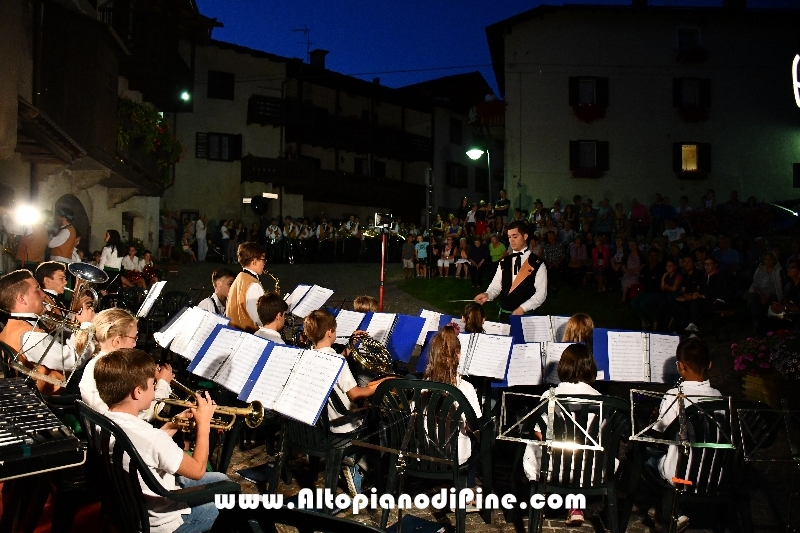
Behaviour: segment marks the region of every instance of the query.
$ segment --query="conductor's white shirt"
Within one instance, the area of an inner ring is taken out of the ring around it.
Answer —
[[[535,276],[535,294],[521,305],[522,309],[526,312],[534,310],[543,304],[547,296],[547,273],[545,264],[542,262],[537,269]],[[501,259],[498,263],[495,275],[487,290],[488,300],[492,301],[500,295],[502,288],[502,274]],[[526,247],[523,252],[520,258],[523,266],[530,256],[530,249]],[[512,272],[512,285],[518,274]],[[513,269],[516,258],[512,258],[512,268]]]

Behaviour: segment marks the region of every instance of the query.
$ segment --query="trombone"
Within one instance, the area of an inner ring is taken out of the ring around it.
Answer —
[[[212,418],[210,428],[225,431],[229,430],[233,427],[237,416],[242,416],[247,426],[251,428],[257,428],[262,422],[266,413],[263,406],[259,401],[254,401],[246,407],[239,408],[215,405],[214,413],[229,419]],[[167,417],[160,414],[164,407],[168,405],[180,407],[184,409],[195,408],[197,403],[185,400],[163,399],[157,402],[154,408],[154,418],[162,422],[170,422],[185,432],[194,430],[196,425],[194,419],[176,415],[171,417]]]

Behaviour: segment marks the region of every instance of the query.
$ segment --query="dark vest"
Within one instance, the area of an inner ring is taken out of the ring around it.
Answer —
[[[533,272],[524,280],[509,295],[509,291],[512,285],[513,269],[513,264],[517,257],[507,256],[500,261],[501,275],[501,291],[496,300],[498,304],[503,309],[510,312],[514,310],[532,297],[536,293],[535,282],[536,274],[539,267],[542,263],[543,259],[530,252],[527,262],[533,268]]]

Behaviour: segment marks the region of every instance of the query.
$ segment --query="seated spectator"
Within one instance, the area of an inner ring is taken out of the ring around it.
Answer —
[[[737,270],[739,266],[739,256],[737,251],[731,248],[729,238],[725,236],[719,236],[718,241],[719,246],[713,251],[713,255],[718,264],[720,271],[726,274],[733,280],[736,276]]]
[[[544,257],[543,244],[542,246],[540,235],[536,232],[530,236],[528,245],[531,250],[531,253],[543,258]]]
[[[623,207],[623,203],[616,203],[614,210],[614,233],[618,235],[624,234],[624,235],[628,234],[628,219]]]
[[[697,325],[702,317],[709,314],[715,310],[724,308],[728,295],[729,289],[725,274],[721,273],[718,267],[717,261],[712,257],[707,257],[704,261],[704,274],[701,284],[693,295],[691,295],[691,306],[690,310],[689,323],[685,329],[686,332],[695,333],[699,331]],[[688,298],[685,294],[683,298]]]
[[[679,295],[667,309],[670,319],[667,328],[670,331],[678,331],[682,329],[681,325],[685,324],[685,320],[689,315],[692,301],[699,292],[700,287],[702,283],[702,273],[695,266],[694,256],[690,255],[686,255],[683,259],[683,269],[681,275],[682,280]]]
[[[635,240],[631,239],[628,244],[629,244],[628,254],[622,267],[623,276],[621,281],[622,289],[622,297],[621,302],[624,303],[628,300],[630,289],[639,283],[639,276],[642,264],[637,243]]]
[[[492,263],[496,263],[506,255],[506,246],[499,240],[499,236],[496,234],[492,234],[491,239],[489,246],[489,252],[491,259]]]
[[[469,262],[468,258],[469,250],[469,246],[465,237],[462,237],[454,254],[456,265],[456,279],[459,279],[463,275],[463,279],[466,280],[468,276],[468,268]]]
[[[675,242],[681,248],[686,240],[686,232],[683,228],[678,226],[675,218],[666,219],[666,228],[663,232],[663,234],[668,240],[670,245]]]
[[[572,227],[571,221],[566,220],[563,229],[559,230],[558,235],[558,242],[565,246],[569,245],[573,241],[575,237],[575,233]]]
[[[659,251],[652,247],[647,254],[647,263],[643,265],[640,271],[640,283],[642,286],[642,290],[631,302],[631,306],[634,311],[641,320],[643,329],[649,329],[655,319],[647,317],[644,308],[648,307],[652,301],[660,298],[661,288],[661,281],[665,271],[660,259]]]
[[[767,251],[764,255],[763,264],[757,268],[753,277],[753,281],[745,297],[747,301],[756,332],[760,334],[762,331],[768,308],[772,303],[782,301],[783,297],[781,271],[781,267],[778,263],[774,253]]]
[[[679,204],[676,209],[678,225],[686,229],[690,229],[690,219],[692,208],[689,204],[688,196],[683,195],[685,196],[681,196]]]
[[[591,250],[593,274],[598,284],[598,292],[606,292],[605,281],[606,276],[609,266],[610,256],[609,247],[605,244],[606,240],[606,237],[601,235],[596,240],[596,246]]]
[[[548,277],[549,289],[553,290],[554,292],[558,290],[558,284],[560,280],[560,271],[564,263],[564,247],[556,241],[556,235],[554,231],[547,232],[547,241],[544,247],[544,258],[547,269]]]
[[[669,319],[668,314],[664,312],[669,303],[680,295],[680,289],[682,282],[682,278],[678,264],[674,259],[668,258],[664,265],[664,271],[659,281],[659,287],[657,292],[645,292],[631,302],[632,309],[641,320],[643,329],[648,329],[652,327],[653,331],[659,331],[658,326],[659,320]]]
[[[583,238],[578,234],[567,247],[568,267],[572,275],[572,281],[575,286],[579,286],[581,282],[586,283],[585,277],[589,263],[589,258],[586,247],[583,243]]]
[[[787,273],[789,282],[784,289],[785,295],[781,301],[770,304],[771,316],[767,322],[770,330],[789,329],[796,329],[798,325],[798,318],[800,318],[800,259],[792,259],[787,262]]]

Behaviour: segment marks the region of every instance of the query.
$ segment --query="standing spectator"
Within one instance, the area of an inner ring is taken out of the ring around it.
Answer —
[[[219,229],[221,234],[221,252],[223,256],[224,263],[232,262],[230,254],[230,247],[229,245],[231,238],[228,220],[221,220]],[[229,222],[232,224],[232,221]]]
[[[500,190],[500,198],[495,204],[494,208],[494,212],[495,216],[500,216],[504,225],[507,223],[509,209],[511,202],[507,198],[507,193],[505,189]]]
[[[547,270],[549,287],[555,292],[557,292],[560,279],[560,271],[564,262],[564,246],[557,242],[555,232],[551,230],[546,233],[547,241],[544,247],[544,259]]]
[[[535,225],[535,228],[541,230],[547,217],[547,214],[544,209],[542,201],[536,198],[534,211],[530,215],[529,220],[532,225]]]
[[[466,280],[468,276],[468,270],[469,262],[468,258],[469,248],[466,237],[462,237],[454,255],[456,259],[456,279],[459,279],[463,271],[463,279]]]
[[[206,215],[203,213],[195,223],[195,235],[197,240],[198,252],[197,257],[198,261],[204,262],[208,251],[207,234]]]
[[[172,262],[172,252],[176,242],[176,235],[177,223],[172,216],[172,212],[166,211],[162,219],[162,226],[163,230],[162,241],[162,248],[161,250],[162,258]]]
[[[427,256],[428,242],[424,240],[423,235],[418,235],[416,244],[415,245],[415,253],[417,276],[423,278],[427,278]]]
[[[562,219],[563,217],[563,211],[561,210],[560,199],[556,198],[554,201],[550,216],[552,219],[555,226],[559,228],[563,227]]]
[[[596,238],[596,245],[592,251],[592,264],[594,277],[598,284],[598,292],[606,292],[605,280],[610,258],[610,252],[608,247],[606,244],[606,237],[601,235]]]
[[[416,251],[412,236],[408,235],[405,242],[402,247],[401,254],[402,263],[403,265],[404,277],[405,281],[414,277],[414,260]]]
[[[258,223],[253,223],[251,228],[249,237],[248,242],[255,242],[261,244],[262,239],[261,238],[261,234],[260,229]]]
[[[477,234],[476,231],[476,217],[478,208],[477,204],[472,204],[470,211],[466,214],[466,232],[468,236],[473,237]]]
[[[606,237],[610,237],[614,230],[614,212],[610,205],[609,198],[604,198],[601,202],[597,212],[597,216],[595,224],[595,230],[598,235],[602,235]]]
[[[470,211],[470,206],[468,198],[464,197],[461,202],[459,207],[456,212],[456,215],[458,219],[466,218],[467,213]]]
[[[476,227],[476,235],[482,236],[486,234],[488,230],[487,216],[487,212],[485,203],[482,199],[475,213]]]
[[[487,247],[483,244],[481,239],[478,237],[474,239],[473,244],[468,253],[469,267],[473,288],[477,288],[481,286],[483,275],[487,268],[491,260]]]
[[[630,219],[631,230],[634,237],[644,236],[646,237],[649,227],[649,216],[647,208],[636,199],[633,199],[632,201],[629,219]]]

